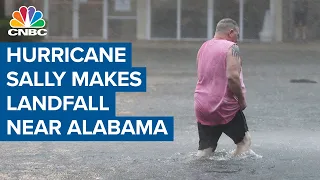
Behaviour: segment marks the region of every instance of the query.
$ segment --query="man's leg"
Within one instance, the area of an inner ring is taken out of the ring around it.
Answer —
[[[198,129],[199,141],[199,145],[198,149],[197,156],[202,157],[209,156],[213,155],[213,154],[216,149],[218,141],[222,133],[222,128],[219,126],[214,126],[216,127],[203,125],[202,124],[198,122]]]
[[[227,126],[224,132],[224,133],[232,139],[237,146],[236,150],[234,153],[235,156],[243,153],[249,150],[251,146],[251,137],[249,133],[247,124],[246,119],[242,111],[239,111],[235,116],[233,120],[226,125]]]
[[[250,149],[251,145],[251,134],[250,136],[249,132],[246,132],[244,137],[242,141],[237,144],[237,147],[235,153],[234,151],[234,156],[236,156],[248,151]]]

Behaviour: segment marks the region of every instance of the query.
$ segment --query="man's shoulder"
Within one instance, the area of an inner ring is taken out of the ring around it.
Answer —
[[[240,49],[237,43],[233,43],[232,45],[231,43],[228,49],[227,54],[231,56],[236,55],[240,53]]]
[[[240,48],[239,48],[238,44],[235,43],[231,45],[229,49],[232,51],[240,52]]]
[[[201,52],[203,52],[210,49],[210,50],[218,48],[220,52],[223,51],[226,53],[231,52],[233,48],[234,49],[239,49],[237,43],[223,39],[211,39],[202,43],[199,49],[198,50],[198,55]]]

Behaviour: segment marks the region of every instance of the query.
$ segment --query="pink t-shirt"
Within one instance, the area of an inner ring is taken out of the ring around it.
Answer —
[[[200,48],[198,52],[197,59],[197,73],[198,79],[194,95],[194,105],[197,121],[204,125],[216,125],[225,124],[231,121],[234,117],[236,113],[240,110],[240,106],[237,100],[233,94],[228,87],[228,83],[226,65],[226,59],[228,51],[234,43],[230,41],[224,40],[211,39],[205,42]],[[244,95],[246,90],[243,80],[242,68],[241,70],[240,77],[243,91]]]

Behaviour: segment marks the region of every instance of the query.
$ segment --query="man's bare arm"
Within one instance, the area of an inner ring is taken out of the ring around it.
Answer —
[[[227,72],[228,84],[229,88],[235,95],[238,99],[238,100],[243,101],[244,99],[242,92],[240,77],[241,64],[240,60],[239,49],[238,45],[233,45],[229,50],[227,56]]]

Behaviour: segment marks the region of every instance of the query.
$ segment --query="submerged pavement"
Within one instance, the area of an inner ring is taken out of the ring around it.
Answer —
[[[243,62],[244,78],[247,89],[247,102],[248,106],[245,112],[253,140],[252,145],[252,151],[238,158],[229,158],[230,153],[235,147],[230,140],[224,134],[219,142],[216,155],[208,159],[198,159],[194,156],[197,149],[198,138],[193,107],[193,93],[196,81],[196,71],[195,60],[198,46],[193,44],[191,48],[162,47],[161,49],[136,47],[133,52],[133,66],[147,66],[147,93],[117,93],[117,115],[134,116],[175,116],[175,142],[169,142],[53,142],[22,142],[0,143],[0,179],[131,179],[188,179],[247,180],[268,179],[313,180],[320,179],[320,85],[320,54],[316,49],[290,48],[277,48],[265,45],[261,48],[246,45],[240,46]],[[290,79],[309,79],[319,83],[291,83]]]

